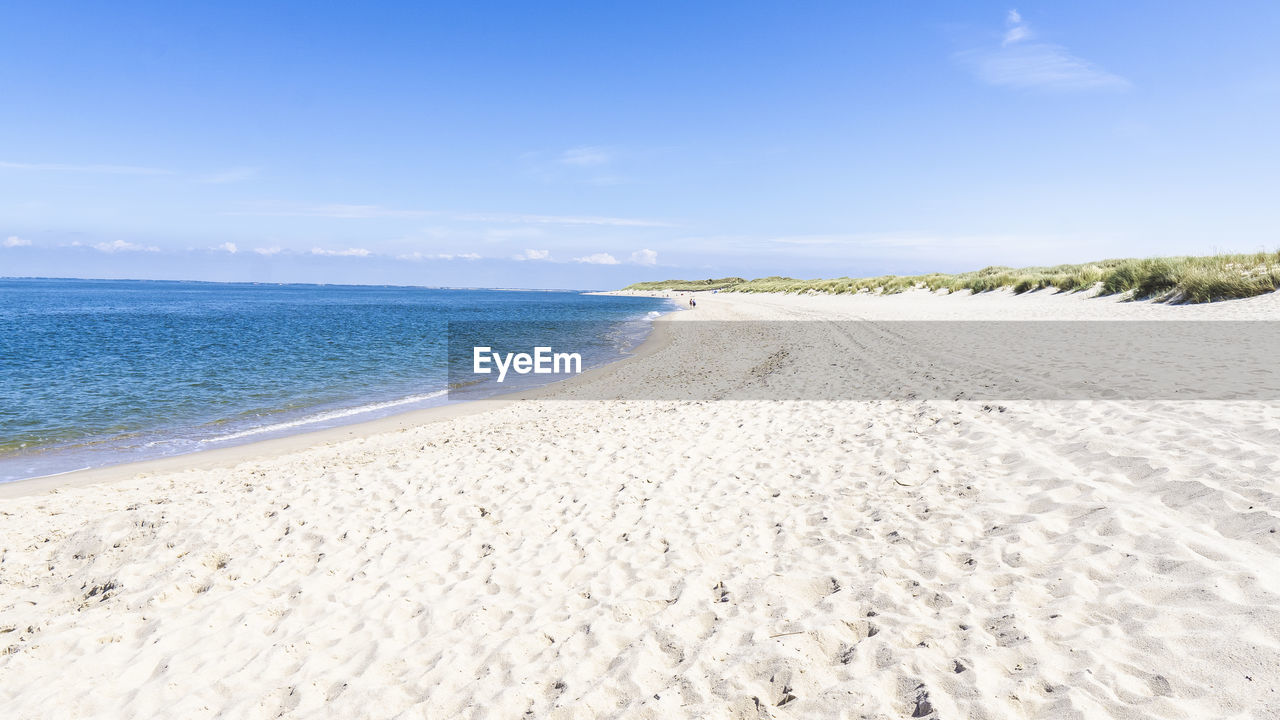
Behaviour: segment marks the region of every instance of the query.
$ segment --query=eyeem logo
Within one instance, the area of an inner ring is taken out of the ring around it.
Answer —
[[[473,351],[473,372],[477,374],[491,374],[496,366],[498,374],[497,382],[503,382],[509,369],[521,375],[532,373],[539,374],[581,373],[582,360],[579,353],[553,353],[551,347],[535,346],[532,354],[524,353],[505,353],[493,352],[490,346],[474,346]]]

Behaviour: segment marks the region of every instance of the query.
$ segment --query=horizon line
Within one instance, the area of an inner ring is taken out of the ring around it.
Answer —
[[[541,292],[601,292],[607,289],[569,288],[532,288],[510,287],[411,285],[380,283],[285,282],[279,281],[244,280],[200,280],[165,278],[122,278],[98,277],[24,276],[0,276],[0,281],[15,280],[59,280],[115,282],[141,282],[260,285],[287,286],[404,288],[439,290],[479,290],[502,291]]]

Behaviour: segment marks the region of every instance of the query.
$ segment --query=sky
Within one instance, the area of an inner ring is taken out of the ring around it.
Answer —
[[[1280,7],[1274,2],[974,2],[321,3],[7,3],[0,19],[0,275],[604,289],[639,280],[739,276],[835,277],[1077,262],[1112,257],[1280,249]]]

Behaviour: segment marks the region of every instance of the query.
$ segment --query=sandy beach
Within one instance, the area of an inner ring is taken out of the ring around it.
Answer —
[[[151,464],[0,486],[0,707],[5,718],[125,717],[546,718],[1265,718],[1280,714],[1280,406],[1274,401],[1041,401],[736,399],[739,388],[787,379],[786,349],[766,332],[732,332],[738,321],[1061,320],[1280,320],[1280,294],[1186,307],[1044,292],[944,296],[918,291],[888,297],[701,294],[697,310],[667,315],[639,355],[541,393]],[[887,364],[911,353],[887,335],[866,356]],[[686,399],[633,399],[694,383],[713,390]],[[718,338],[679,332],[694,320],[724,320]],[[813,352],[833,365],[853,349],[835,338]]]

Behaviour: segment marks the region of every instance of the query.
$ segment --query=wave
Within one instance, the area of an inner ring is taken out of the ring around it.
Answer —
[[[203,444],[223,442],[261,434],[277,432],[282,430],[374,412],[400,406],[422,402],[447,395],[448,390],[441,390],[430,393],[410,396],[396,400],[369,404],[345,409],[329,411],[295,420],[267,425],[220,436],[199,440]]]

